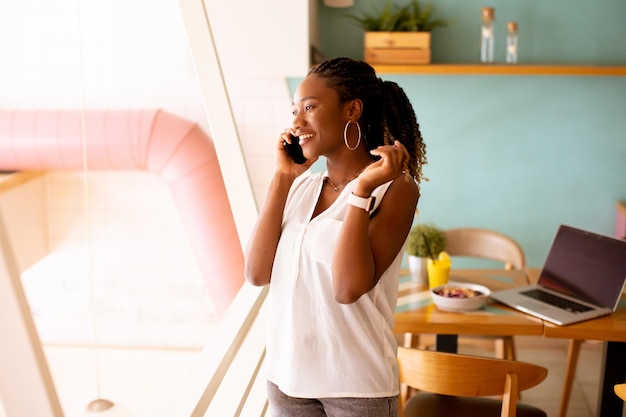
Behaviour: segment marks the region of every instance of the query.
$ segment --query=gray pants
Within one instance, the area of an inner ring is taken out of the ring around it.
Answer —
[[[276,385],[268,381],[267,386],[270,413],[271,417],[397,417],[398,413],[398,397],[364,398],[323,398],[319,399],[297,398],[289,396],[280,391]]]

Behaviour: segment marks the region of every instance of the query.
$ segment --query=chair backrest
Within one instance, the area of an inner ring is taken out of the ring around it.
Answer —
[[[547,368],[524,362],[448,353],[410,348],[398,347],[398,358],[400,377],[400,383],[416,389],[433,393],[454,396],[479,397],[486,396],[502,396],[502,416],[510,416],[515,415],[519,392],[535,386],[544,380],[547,375]],[[404,407],[406,400],[401,394],[399,404],[400,417],[404,417]]]
[[[446,244],[445,251],[451,256],[458,256],[473,257],[500,261],[504,263],[506,269],[515,269],[522,270],[526,267],[525,253],[519,244],[510,237],[502,233],[487,229],[481,228],[453,228],[445,231],[446,239]]]
[[[618,397],[625,401],[626,401],[626,383],[620,383],[622,384],[618,384],[614,385],[614,390]]]

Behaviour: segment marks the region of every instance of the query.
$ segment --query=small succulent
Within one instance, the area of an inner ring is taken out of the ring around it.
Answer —
[[[431,223],[421,223],[413,226],[409,234],[407,245],[405,250],[407,254],[412,256],[437,258],[440,252],[444,251],[446,244],[446,238],[444,230],[439,228]]]

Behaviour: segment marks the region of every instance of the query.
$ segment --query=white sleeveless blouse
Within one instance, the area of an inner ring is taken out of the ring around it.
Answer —
[[[396,305],[400,270],[404,247],[373,289],[352,304],[339,304],[334,299],[332,285],[332,258],[338,235],[348,206],[347,199],[356,184],[354,180],[346,185],[334,203],[312,220],[311,217],[323,185],[325,172],[299,177],[290,190],[283,219],[282,232],[273,267],[267,306],[269,313],[267,351],[265,363],[267,378],[289,396],[307,398],[342,397],[385,397],[398,395],[397,343],[393,331],[393,314]],[[380,203],[391,181],[377,188],[372,194],[376,196],[376,205]]]

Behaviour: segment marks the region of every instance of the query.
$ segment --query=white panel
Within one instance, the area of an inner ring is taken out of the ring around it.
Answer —
[[[219,161],[242,247],[245,247],[257,215],[257,209],[247,171],[232,110],[219,60],[214,47],[214,40],[211,27],[206,18],[207,12],[201,0],[179,0],[181,10],[196,70],[200,81],[206,113]]]
[[[309,65],[309,0],[272,0],[262,1],[240,0],[205,0],[209,19],[217,46],[217,50],[225,72],[230,75],[244,75],[301,76],[305,75]]]

